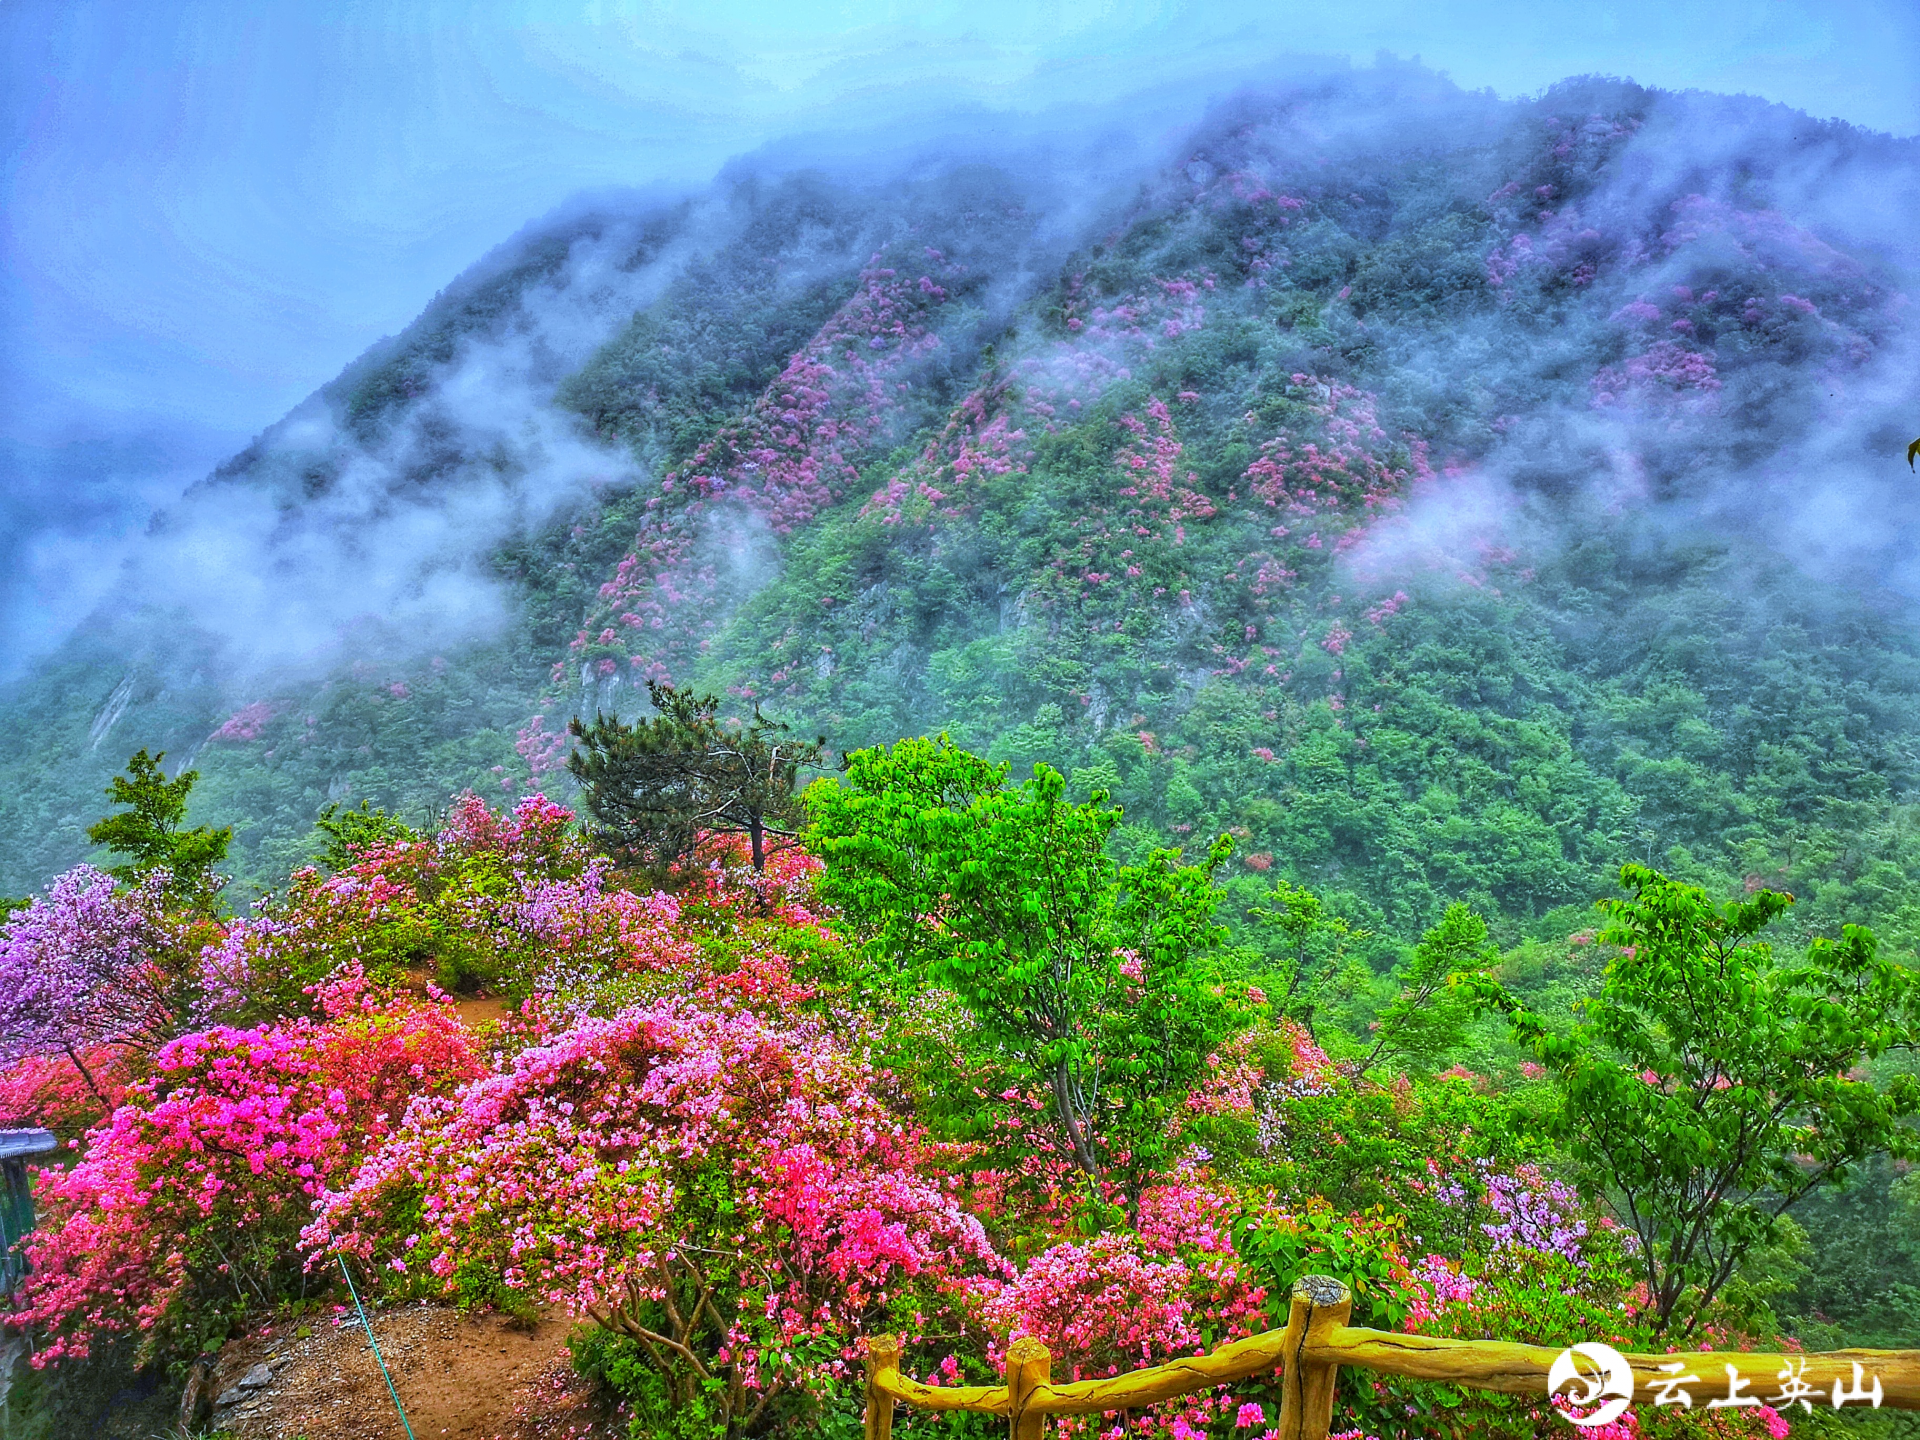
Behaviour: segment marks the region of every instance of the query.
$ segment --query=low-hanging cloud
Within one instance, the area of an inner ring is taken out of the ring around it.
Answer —
[[[117,607],[156,606],[220,641],[235,677],[321,668],[372,645],[402,657],[447,648],[496,632],[511,617],[512,599],[490,562],[501,543],[549,524],[605,489],[636,485],[645,478],[632,455],[591,435],[577,417],[554,405],[555,389],[617,325],[658,296],[690,254],[691,238],[669,244],[644,264],[633,264],[636,222],[614,222],[576,239],[554,277],[523,289],[507,316],[464,337],[427,392],[399,408],[391,423],[356,431],[337,395],[317,394],[260,438],[230,472],[195,487],[126,549],[123,572],[110,603]]]
[[[1638,135],[1589,136],[1585,112],[1634,87],[1588,81],[1544,98],[1538,116],[1566,115],[1568,145],[1616,144],[1601,187],[1565,207],[1558,197],[1497,197],[1514,107],[1414,67],[1383,63],[1366,72],[1304,61],[1285,67],[1286,85],[1220,103],[1196,132],[1172,126],[1173,102],[1146,107],[1132,130],[1108,112],[999,121],[989,132],[958,134],[951,116],[876,144],[843,134],[783,145],[732,165],[704,200],[684,203],[672,237],[636,261],[639,232],[674,207],[670,198],[602,201],[595,225],[586,202],[530,231],[460,283],[471,288],[543,236],[574,226],[579,232],[553,277],[524,289],[506,314],[476,331],[379,425],[357,423],[334,385],[261,437],[232,472],[195,488],[144,537],[113,540],[125,567],[109,606],[166,608],[222,641],[235,677],[324,668],[373,644],[403,658],[499,633],[516,601],[489,558],[504,541],[550,524],[602,491],[647,484],[645,465],[555,404],[556,387],[699,255],[712,253],[743,221],[728,194],[810,164],[842,187],[905,191],[975,167],[993,168],[1028,207],[1031,239],[993,275],[977,340],[1011,322],[1074,246],[1119,225],[1162,186],[1213,171],[1214,145],[1231,140],[1274,174],[1320,185],[1376,158],[1450,166],[1464,205],[1509,204],[1511,238],[1487,263],[1506,266],[1502,304],[1543,258],[1588,250],[1661,293],[1622,292],[1520,353],[1504,353],[1493,316],[1464,314],[1451,324],[1399,323],[1336,303],[1322,323],[1375,352],[1374,368],[1392,380],[1383,407],[1467,416],[1466,429],[1427,438],[1471,457],[1465,472],[1420,494],[1349,557],[1391,591],[1394,571],[1479,575],[1474,546],[1553,548],[1568,526],[1548,523],[1539,497],[1576,492],[1602,514],[1635,507],[1761,531],[1809,569],[1919,591],[1910,502],[1878,460],[1914,396],[1912,323],[1901,315],[1880,349],[1830,376],[1831,395],[1768,398],[1769,370],[1712,369],[1711,347],[1637,316],[1723,259],[1729,233],[1673,225],[1677,203],[1759,212],[1774,229],[1738,238],[1753,252],[1786,246],[1803,266],[1851,267],[1882,287],[1916,270],[1914,246],[1889,221],[1883,197],[1914,180],[1916,146],[1805,123],[1778,108],[1711,97],[1656,97]],[[847,239],[793,244],[782,259],[791,283],[857,266],[886,235],[879,221]],[[1570,393],[1562,379],[1617,351],[1609,389]],[[45,571],[74,556],[49,543]]]
[[[777,236],[779,285],[794,290],[852,273],[915,222],[892,209],[905,196],[981,193],[982,203],[1024,205],[1031,231],[992,272],[971,334],[936,360],[970,365],[970,350],[1014,313],[1084,226],[1153,153],[1143,144],[1112,145],[1111,116],[1098,119],[1099,146],[1082,129],[954,134],[947,116],[921,132],[890,135],[878,158],[861,161],[847,139],[783,147],[733,164],[702,197],[586,197],[525,231],[467,274],[400,340],[385,343],[262,435],[237,458],[163,510],[145,535],[121,537],[109,565],[92,555],[105,615],[143,610],[168,615],[218,643],[221,669],[239,693],[326,671],[347,656],[401,662],[496,635],[513,620],[517,598],[491,560],[503,542],[540,531],[609,492],[644,486],[656,477],[624,441],[602,436],[557,401],[558,388],[697,260],[714,257],[755,221],[755,196],[802,170],[871,210],[849,233],[811,225]],[[553,275],[517,290],[502,313],[459,337],[450,359],[408,362],[400,379],[379,376],[415,338],[542,247],[575,235]],[[775,572],[764,543],[754,542],[753,583],[732,586],[744,595]],[[370,375],[386,388],[378,414],[362,414]],[[727,550],[728,516],[715,514],[713,546]],[[48,568],[73,557],[49,551]]]

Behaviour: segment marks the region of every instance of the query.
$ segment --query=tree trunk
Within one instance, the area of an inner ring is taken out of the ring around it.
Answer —
[[[749,832],[751,840],[751,854],[753,868],[758,872],[764,871],[766,857],[763,822],[756,814],[749,822]]]
[[[106,1102],[104,1096],[97,1085],[93,1076],[79,1056],[73,1046],[69,1045],[64,1047],[70,1059],[79,1071],[93,1096],[104,1106]]]
[[[1098,1179],[1099,1169],[1088,1137],[1073,1104],[1067,1062],[1063,1060],[1056,1065],[1053,1088],[1062,1123],[1065,1127],[1075,1161],[1085,1173]]]

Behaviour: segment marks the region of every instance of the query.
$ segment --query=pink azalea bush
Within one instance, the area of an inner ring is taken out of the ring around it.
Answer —
[[[517,995],[566,989],[608,969],[664,970],[690,964],[689,951],[672,930],[679,910],[671,896],[638,896],[608,884],[607,861],[594,857],[573,827],[571,812],[539,795],[523,798],[510,813],[498,814],[470,793],[457,801],[445,827],[436,836],[373,846],[332,877],[310,868],[296,872],[284,893],[263,903],[253,918],[235,921],[206,964],[234,989],[265,997],[282,1009],[296,1008],[300,993],[341,965],[358,964],[378,978],[395,979],[408,970],[426,970],[444,987],[486,985]]]
[[[247,1029],[219,1026],[179,1037],[157,1052],[151,1077],[132,1085],[108,1121],[87,1134],[82,1153],[70,1169],[44,1168],[35,1183],[46,1218],[27,1245],[32,1271],[15,1296],[15,1323],[34,1327],[42,1339],[33,1363],[85,1357],[103,1335],[137,1335],[141,1355],[188,1352],[219,1339],[235,1316],[299,1291],[304,1259],[296,1245],[316,1200],[371,1150],[418,1098],[444,1091],[479,1072],[470,1033],[445,1006],[396,1005],[371,991],[351,972],[321,990],[321,1015]]]
[[[805,1020],[777,1024],[725,999],[715,1004],[664,1001],[581,1022],[450,1096],[416,1102],[393,1139],[324,1205],[306,1238],[311,1247],[355,1255],[391,1290],[492,1298],[495,1286],[584,1312],[640,1342],[672,1393],[691,1405],[707,1379],[720,1385],[727,1415],[743,1419],[847,1373],[856,1336],[923,1313],[959,1287],[1000,1267],[979,1221],[964,1211],[923,1132],[888,1106],[869,1063]]]
[[[78,1067],[66,1056],[28,1056],[0,1069],[0,1128],[46,1127],[65,1139],[77,1137],[101,1123],[124,1099],[128,1085],[134,1081],[140,1057],[122,1048],[104,1045],[75,1051],[81,1063]]]
[[[984,1297],[976,1316],[989,1368],[1001,1367],[1010,1341],[1028,1335],[1047,1345],[1058,1381],[1108,1377],[1197,1354],[1268,1328],[1268,1290],[1235,1250],[1232,1233],[1235,1216],[1246,1201],[1191,1163],[1143,1195],[1137,1227],[1057,1240],[1028,1261],[1011,1280],[984,1282],[976,1291]],[[1236,1391],[1223,1387],[1155,1407],[1135,1417],[1135,1434],[1170,1437],[1203,1433],[1225,1413]],[[1061,1435],[1104,1435],[1108,1423],[1095,1416],[1057,1422]]]
[[[1191,1162],[1142,1195],[1137,1226],[1084,1239],[1062,1240],[1039,1253],[1008,1283],[985,1287],[981,1314],[997,1365],[1011,1339],[1033,1335],[1047,1344],[1055,1360],[1055,1373],[1078,1379],[1117,1374],[1208,1349],[1207,1336],[1216,1344],[1264,1330],[1267,1291],[1234,1250],[1233,1226],[1245,1201]]]

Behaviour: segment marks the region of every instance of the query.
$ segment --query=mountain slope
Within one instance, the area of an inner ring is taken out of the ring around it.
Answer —
[[[2,888],[25,889],[79,855],[94,790],[136,744],[166,745],[204,770],[201,810],[239,821],[243,876],[282,874],[328,798],[427,808],[458,787],[558,786],[567,717],[632,707],[646,677],[714,685],[851,747],[934,728],[1020,767],[1043,759],[1128,805],[1124,847],[1230,828],[1248,881],[1283,873],[1337,893],[1348,913],[1405,936],[1454,898],[1559,935],[1629,854],[1725,884],[1761,876],[1801,892],[1803,924],[1859,915],[1914,935],[1900,896],[1920,862],[1909,837],[1920,680],[1905,568],[1915,516],[1892,439],[1912,396],[1911,260],[1868,197],[1912,192],[1916,149],[1751,103],[1576,81],[1523,105],[1462,94],[1422,75],[1366,73],[1236,102],[1212,115],[1133,189],[1097,196],[1021,163],[922,166],[884,185],[817,174],[736,175],[706,198],[572,218],[522,238],[188,497],[116,604],[6,697],[0,735],[13,768]]]

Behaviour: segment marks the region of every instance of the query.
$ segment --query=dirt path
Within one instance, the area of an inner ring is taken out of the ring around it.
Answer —
[[[494,1315],[465,1315],[447,1308],[423,1305],[374,1313],[373,1329],[418,1440],[621,1440],[626,1425],[603,1411],[572,1371],[564,1340],[572,1325],[562,1317],[549,1318],[529,1333]],[[404,1433],[380,1371],[357,1323],[340,1326],[321,1321],[303,1338],[285,1323],[228,1346],[219,1361],[215,1393],[228,1401],[216,1411],[215,1422],[244,1440],[404,1440]]]

